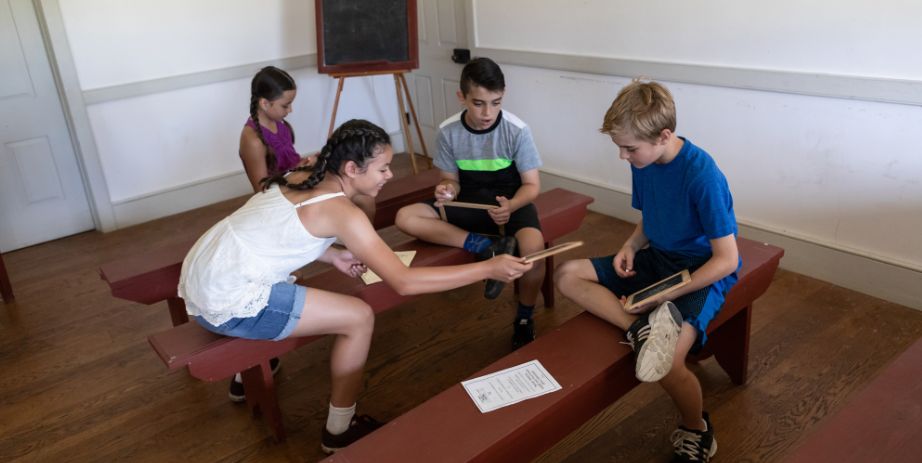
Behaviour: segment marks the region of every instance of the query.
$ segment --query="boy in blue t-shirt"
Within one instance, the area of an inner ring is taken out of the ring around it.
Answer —
[[[401,231],[426,241],[466,249],[482,258],[501,253],[526,255],[545,249],[536,207],[532,203],[540,191],[539,170],[541,160],[528,125],[501,107],[505,89],[504,76],[499,66],[487,57],[472,59],[462,70],[457,97],[464,109],[441,123],[438,136],[438,150],[433,162],[441,171],[441,180],[435,189],[433,199],[427,202],[404,207],[397,213],[396,224]],[[517,348],[534,340],[533,311],[544,276],[544,265],[536,265],[519,280],[518,306],[513,323],[512,348]],[[497,206],[489,210],[445,207],[446,221],[440,221],[439,205],[451,200]],[[503,282],[488,279],[484,294],[489,299],[497,298],[503,287]],[[503,235],[496,239],[489,238],[496,235]]]
[[[619,157],[631,163],[632,181],[632,206],[642,212],[642,218],[631,235],[615,255],[565,262],[556,271],[557,286],[562,293],[590,312],[625,330],[627,340],[637,355],[636,374],[641,381],[658,382],[672,398],[681,415],[681,423],[672,436],[675,461],[708,461],[717,449],[713,428],[703,407],[701,384],[685,364],[686,354],[699,350],[706,340],[706,328],[719,311],[727,292],[737,279],[736,272],[741,264],[736,243],[737,228],[730,191],[726,179],[710,156],[690,141],[675,134],[676,114],[674,101],[666,88],[655,82],[634,81],[622,89],[606,114],[600,131],[609,136],[619,149]],[[684,269],[689,269],[692,278],[689,284],[630,311],[623,309],[626,296]]]

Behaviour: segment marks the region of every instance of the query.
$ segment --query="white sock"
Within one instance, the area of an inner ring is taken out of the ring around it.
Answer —
[[[356,403],[349,407],[342,408],[333,406],[331,402],[329,409],[326,427],[327,431],[334,435],[341,434],[347,430],[352,419],[355,413]]]

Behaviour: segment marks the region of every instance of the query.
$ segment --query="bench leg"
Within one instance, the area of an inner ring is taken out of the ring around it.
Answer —
[[[286,437],[275,391],[273,378],[268,360],[241,373],[248,405],[254,416],[263,415],[266,422],[271,427],[278,442],[284,441]]]
[[[750,305],[742,309],[711,334],[708,344],[709,349],[715,357],[718,363],[728,374],[733,382],[738,385],[746,384],[748,373],[748,356],[752,306]]]
[[[1,255],[0,258],[0,295],[5,302],[11,302],[14,300],[14,296],[9,278],[4,264]]]
[[[168,306],[172,322],[174,327],[188,322],[189,320],[185,305],[183,299],[178,297],[172,297],[167,299]]]

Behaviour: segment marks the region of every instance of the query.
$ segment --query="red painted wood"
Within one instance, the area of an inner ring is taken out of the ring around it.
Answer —
[[[14,300],[14,296],[12,288],[6,268],[2,258],[2,254],[0,254],[0,295],[5,302],[11,302]]]
[[[831,461],[845,463],[908,463],[922,461],[922,340],[918,340],[890,364],[866,387],[848,400],[838,412],[822,421],[817,430],[808,437],[805,443],[794,451],[785,461],[789,463],[811,463],[821,461]]]
[[[547,334],[473,375],[478,377],[535,359],[539,360],[562,386],[562,390],[485,414],[481,414],[459,383],[387,424],[379,430],[324,461],[331,462],[373,462],[382,463],[404,461],[410,448],[416,461],[463,462],[530,461],[637,385],[634,373],[634,358],[629,348],[621,343],[624,339],[623,332],[585,311]],[[719,360],[725,350],[737,350],[743,338],[748,349],[749,320],[748,315],[752,302],[767,289],[783,255],[783,249],[740,238],[739,246],[744,262],[737,285],[731,290],[721,314],[709,327],[711,341],[720,340],[715,348]],[[737,376],[746,368],[746,359],[736,355],[725,359]]]

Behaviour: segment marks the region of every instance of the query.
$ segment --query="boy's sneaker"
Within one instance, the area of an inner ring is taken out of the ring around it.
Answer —
[[[683,318],[673,302],[665,302],[656,309],[648,314],[642,316],[631,325],[625,334],[629,344],[637,355],[635,374],[640,381],[647,382],[655,382],[660,380],[670,371]]]
[[[673,463],[698,462],[709,462],[712,457],[716,454],[717,449],[717,445],[712,425],[709,419],[707,412],[703,412],[703,418],[707,426],[707,430],[703,431],[691,430],[681,426],[673,432],[671,438],[674,449]]]
[[[513,326],[514,331],[512,339],[512,348],[515,350],[531,342],[535,339],[534,330],[534,323],[533,319],[520,318],[514,321]]]
[[[230,383],[229,392],[228,394],[231,401],[239,403],[246,401],[244,386],[242,380],[241,373],[235,374]],[[273,376],[276,375],[280,368],[280,360],[277,358],[271,358],[269,363],[270,363],[271,372]]]
[[[344,433],[333,435],[324,427],[322,432],[321,445],[321,450],[329,455],[349,445],[379,428],[384,424],[374,419],[367,415],[355,415],[351,421],[348,429]]]
[[[477,260],[485,260],[501,254],[514,254],[517,244],[515,238],[511,236],[503,236],[491,244],[490,247],[478,254]],[[485,286],[484,297],[488,299],[495,299],[502,291],[504,287],[504,283],[497,280],[488,279]]]

